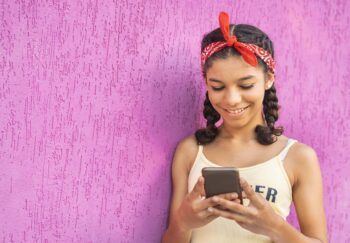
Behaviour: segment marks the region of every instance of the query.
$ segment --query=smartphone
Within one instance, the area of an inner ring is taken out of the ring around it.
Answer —
[[[240,185],[239,172],[236,168],[232,167],[204,167],[202,170],[202,174],[205,179],[204,185],[206,196],[206,198],[212,197],[212,196],[221,194],[230,193],[234,192],[238,194],[238,198],[240,199],[240,203],[243,204],[242,195],[242,190]]]

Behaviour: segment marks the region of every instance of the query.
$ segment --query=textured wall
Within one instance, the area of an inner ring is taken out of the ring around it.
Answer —
[[[349,145],[350,129],[346,122],[350,117],[349,80],[350,76],[349,21],[350,1],[326,1],[312,0],[282,1],[278,0],[260,1],[167,1],[163,0],[141,1],[110,0],[90,1],[25,1],[5,0],[0,3],[0,236],[1,242],[158,242],[166,225],[170,193],[170,165],[176,143],[185,136],[193,133],[200,123],[204,86],[200,75],[199,56],[201,35],[218,26],[217,16],[220,10],[229,11],[235,23],[250,23],[258,26],[268,33],[275,43],[277,67],[277,88],[282,107],[280,124],[285,126],[286,134],[314,147],[318,153],[324,178],[326,209],[330,242],[350,242],[350,191],[347,181],[350,169]],[[295,224],[295,215],[289,219]]]

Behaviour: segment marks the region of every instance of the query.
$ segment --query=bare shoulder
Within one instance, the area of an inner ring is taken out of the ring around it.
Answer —
[[[319,167],[319,162],[317,154],[315,150],[310,146],[306,144],[300,142],[296,142],[290,149],[287,157],[285,163],[292,169],[295,182],[301,181],[300,180],[304,177],[306,177],[311,175],[315,173],[319,173],[320,168]]]
[[[174,160],[173,163],[182,163],[181,167],[185,166],[187,170],[189,170],[192,164],[195,159],[198,152],[198,146],[197,141],[194,135],[190,135],[178,142],[174,156],[178,158],[179,159]]]
[[[299,164],[300,165],[304,164],[306,166],[309,164],[318,164],[318,160],[316,151],[310,146],[306,144],[300,142],[296,142],[290,149],[290,156],[293,158],[294,162]]]
[[[197,154],[198,147],[194,134],[193,136],[189,136],[183,139],[177,144],[173,159],[172,166],[172,180],[173,188],[172,193],[171,208],[171,212],[170,217],[171,219],[176,210],[181,204],[185,196],[188,192],[188,177],[191,166]]]

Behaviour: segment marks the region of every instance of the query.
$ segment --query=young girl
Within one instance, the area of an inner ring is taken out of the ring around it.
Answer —
[[[163,237],[163,243],[217,243],[240,242],[244,243],[257,242],[327,242],[327,237],[322,190],[322,180],[317,156],[312,148],[295,140],[282,135],[284,129],[275,126],[278,116],[278,101],[274,84],[274,55],[273,44],[267,35],[255,27],[248,25],[230,25],[228,15],[222,11],[219,17],[220,27],[206,35],[202,41],[202,68],[207,90],[203,113],[207,121],[207,127],[196,132],[194,136],[187,137],[178,144],[173,160],[172,168],[173,190],[169,225]],[[236,192],[205,198],[204,179],[201,175],[201,168],[206,167],[229,167],[238,168],[244,193],[243,205],[241,205]],[[301,232],[295,229],[286,221],[292,200],[295,205]],[[222,118],[222,124],[217,128],[215,124]]]

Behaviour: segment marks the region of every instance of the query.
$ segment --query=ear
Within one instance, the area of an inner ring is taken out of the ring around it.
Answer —
[[[275,75],[270,71],[268,71],[266,75],[265,84],[265,90],[267,90],[271,88],[273,84],[275,79]]]

